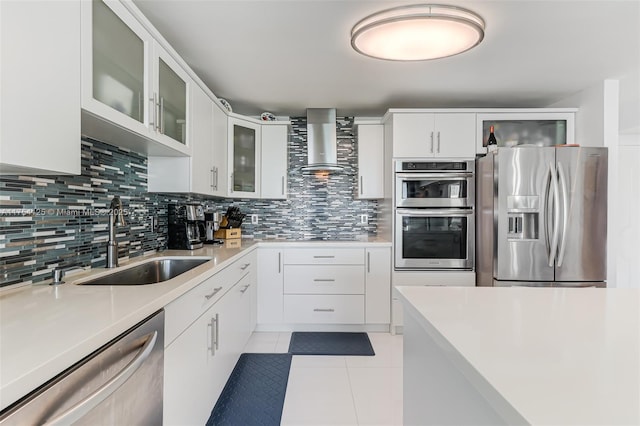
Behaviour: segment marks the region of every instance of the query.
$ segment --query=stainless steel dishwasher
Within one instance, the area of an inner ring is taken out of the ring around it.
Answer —
[[[133,425],[162,425],[163,414],[164,311],[159,311],[121,335],[10,407],[0,414],[0,425]]]

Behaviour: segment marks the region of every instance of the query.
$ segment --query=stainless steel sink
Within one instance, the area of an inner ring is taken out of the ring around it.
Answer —
[[[186,272],[210,260],[210,258],[166,258],[152,260],[132,267],[90,280],[77,283],[80,285],[141,285],[152,284],[166,281]]]

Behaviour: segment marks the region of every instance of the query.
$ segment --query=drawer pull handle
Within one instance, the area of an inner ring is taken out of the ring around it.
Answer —
[[[211,344],[208,348],[211,354],[211,356],[215,356],[215,338],[216,340],[215,332],[215,328],[216,318],[212,317],[211,321],[207,324],[208,328],[210,327],[211,329],[210,334],[211,340]]]
[[[240,269],[244,271],[245,270],[250,266],[250,263],[246,263],[245,265],[240,268]]]
[[[321,308],[314,308],[313,312],[334,312],[336,311],[332,308],[325,309]]]
[[[219,348],[219,321],[220,323],[219,313],[216,313],[215,318],[215,339],[214,343],[215,345],[215,349],[218,350]]]
[[[335,256],[331,255],[316,255],[312,257],[317,258],[322,258],[324,259],[335,258]]]
[[[335,282],[335,279],[315,279],[312,281],[317,282]]]
[[[217,294],[223,287],[218,287],[213,289],[215,290],[210,294],[205,296],[206,299],[209,300]]]
[[[240,291],[240,292],[244,294],[250,286],[252,284],[248,284],[244,286]]]

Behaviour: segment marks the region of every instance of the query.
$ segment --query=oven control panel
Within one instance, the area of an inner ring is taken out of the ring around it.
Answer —
[[[405,161],[401,162],[397,162],[396,171],[409,172],[415,171],[416,172],[441,171],[466,171],[470,169],[470,161],[412,161],[408,162]]]

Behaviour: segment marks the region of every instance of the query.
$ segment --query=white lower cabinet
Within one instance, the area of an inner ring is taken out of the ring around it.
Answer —
[[[284,294],[364,294],[365,287],[363,269],[361,265],[335,265],[328,267],[325,265],[287,265],[284,280]]]
[[[283,249],[279,248],[261,248],[258,251],[257,257],[259,282],[257,292],[257,320],[258,324],[272,325],[273,324],[281,324],[283,320]]]
[[[163,425],[182,425],[205,424],[224,386],[255,326],[256,311],[256,252],[252,251],[165,307],[165,331],[169,336],[165,350],[164,383],[164,402]]]
[[[385,325],[390,324],[391,252],[390,247],[352,247],[322,245],[321,247],[259,248],[258,324],[267,326],[304,324]]]
[[[391,297],[391,247],[381,247],[379,248],[366,248],[366,255],[365,292],[365,322],[368,324],[389,324],[391,319],[390,315]]]
[[[296,324],[364,324],[364,248],[319,247],[315,248],[284,249],[284,289],[283,318],[285,323]]]
[[[284,320],[286,323],[299,324],[364,324],[364,295],[333,295],[329,294],[313,295],[291,295],[285,294],[284,299]]]
[[[221,391],[226,381],[224,370],[223,362],[217,362],[223,358],[224,347],[216,353],[216,320],[225,319],[223,308],[227,301],[222,300],[207,311],[171,344],[165,349],[164,358],[165,365],[164,374],[164,397],[163,424],[167,425],[194,424],[205,424],[213,407],[212,403]],[[221,317],[219,310],[223,310]],[[221,340],[225,340],[223,335]]]

